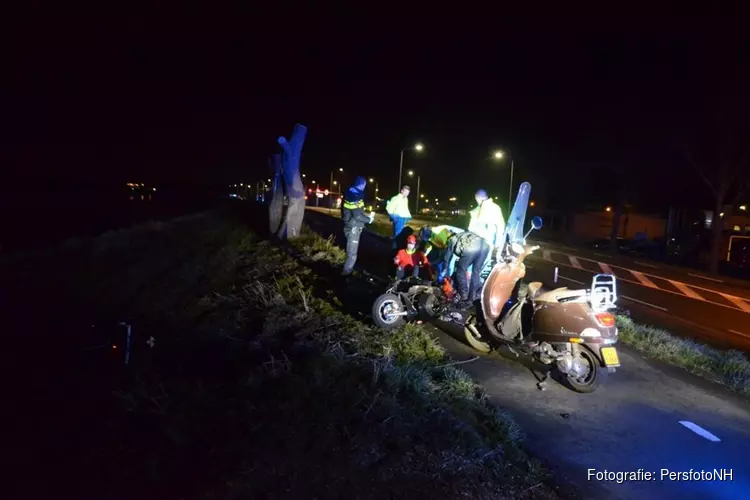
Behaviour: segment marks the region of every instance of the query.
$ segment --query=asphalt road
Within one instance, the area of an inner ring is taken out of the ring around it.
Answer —
[[[552,469],[564,483],[575,487],[582,498],[601,500],[610,499],[743,499],[750,490],[750,467],[746,450],[750,448],[750,403],[720,386],[691,375],[682,370],[644,357],[626,346],[619,345],[622,367],[612,374],[604,373],[599,390],[592,394],[580,395],[552,381],[545,392],[538,391],[532,369],[509,353],[498,352],[481,356],[464,343],[462,333],[443,325],[433,331],[451,356],[457,360],[479,359],[459,365],[483,386],[490,400],[513,415],[523,428],[528,448]],[[388,252],[389,244],[374,233],[364,233],[359,262],[382,269],[379,259]],[[616,481],[590,478],[589,473],[652,473],[652,479]],[[338,224],[332,219],[315,215],[306,219],[312,227],[326,234],[338,234]],[[670,473],[699,473],[730,472],[732,477],[711,480],[669,477]],[[555,266],[545,262],[542,256],[528,273],[546,274]],[[568,274],[567,269],[559,274],[571,279],[590,280],[585,271],[576,269]],[[620,290],[626,296],[641,289],[636,285]],[[643,314],[653,314],[654,308],[643,306]]]
[[[527,260],[530,268],[528,279],[552,282],[554,275],[554,268],[558,267],[558,285],[572,287],[590,286],[593,276],[600,273],[613,274],[617,277],[619,299],[618,304],[631,310],[632,317],[642,323],[651,324],[684,336],[693,338],[720,348],[735,348],[750,353],[750,285],[741,281],[701,274],[691,269],[670,266],[543,242],[536,242],[543,247]],[[382,227],[390,224],[386,216],[377,213],[375,222]],[[422,220],[412,220],[409,225],[417,229],[430,222]],[[335,210],[330,214],[337,217],[340,212]],[[323,213],[329,213],[325,210],[311,209]]]

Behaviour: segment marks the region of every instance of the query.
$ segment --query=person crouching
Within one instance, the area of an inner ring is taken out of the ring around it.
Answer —
[[[408,272],[413,277],[418,277],[420,268],[424,268],[428,278],[433,281],[434,277],[431,266],[424,252],[417,249],[417,240],[415,235],[409,235],[407,239],[407,248],[399,250],[394,260],[397,267],[396,275],[398,279],[403,279]]]

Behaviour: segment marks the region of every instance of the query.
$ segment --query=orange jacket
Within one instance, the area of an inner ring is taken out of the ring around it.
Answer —
[[[425,268],[429,276],[432,276],[432,271],[428,258],[422,251],[414,250],[411,254],[405,249],[400,249],[393,261],[397,266],[405,268],[417,266],[421,266]]]

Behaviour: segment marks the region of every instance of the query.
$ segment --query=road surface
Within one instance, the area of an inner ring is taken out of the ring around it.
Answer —
[[[507,353],[479,355],[464,343],[461,332],[442,325],[441,329],[433,328],[435,335],[453,358],[460,360],[478,359],[460,366],[485,388],[491,401],[510,412],[523,427],[529,449],[541,459],[567,484],[576,487],[581,498],[601,500],[612,499],[744,499],[750,489],[750,463],[746,459],[750,443],[750,403],[724,388],[657,361],[649,360],[626,346],[619,346],[622,367],[614,374],[604,373],[599,391],[589,395],[578,394],[551,381],[546,392],[538,391],[532,370]],[[368,265],[388,254],[390,247],[388,242],[372,233],[365,233],[361,250],[361,261]],[[326,235],[340,233],[339,223],[328,217],[312,216],[306,220],[315,229]],[[652,480],[604,481],[588,475],[606,472],[613,473],[653,474]],[[696,473],[731,472],[731,478],[711,480],[687,479],[678,480],[669,473]]]
[[[528,279],[552,282],[554,275],[554,269],[558,267],[558,285],[571,287],[590,286],[593,276],[600,273],[613,274],[617,277],[619,304],[630,309],[634,319],[722,348],[735,348],[750,353],[750,289],[742,281],[703,275],[691,269],[683,269],[616,256],[536,241],[543,247],[527,261],[530,268]],[[376,214],[377,231],[382,232],[390,223],[386,215]],[[423,220],[413,220],[408,224],[416,229],[430,223]],[[310,210],[326,214],[327,210],[314,208]],[[339,216],[341,211],[334,210],[330,215]]]

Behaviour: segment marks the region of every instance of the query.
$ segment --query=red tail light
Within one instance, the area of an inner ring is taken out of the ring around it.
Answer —
[[[610,313],[605,312],[601,313],[596,313],[595,316],[597,321],[601,326],[606,327],[610,327],[615,326],[615,316]]]

